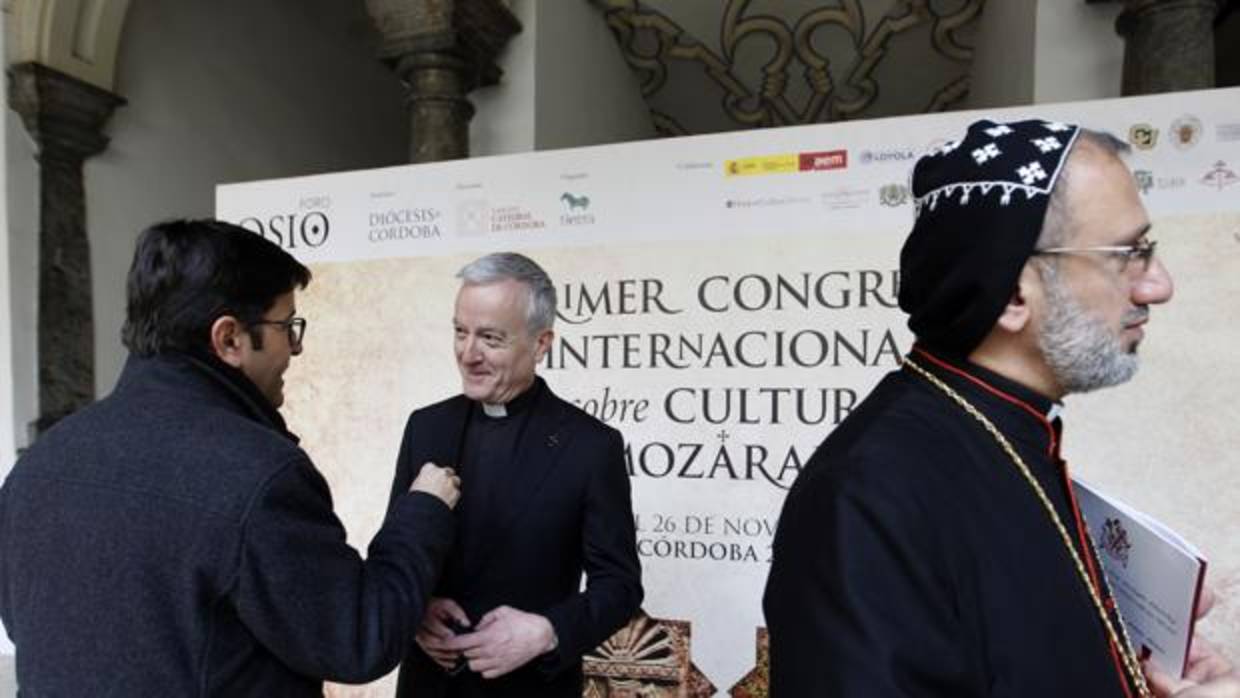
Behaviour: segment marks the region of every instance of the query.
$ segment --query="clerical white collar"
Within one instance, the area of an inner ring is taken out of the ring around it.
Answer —
[[[1054,402],[1047,413],[1046,417],[1047,421],[1052,422],[1061,416],[1064,408],[1063,403],[1059,402]]]
[[[486,403],[481,403],[484,414],[492,418],[499,418],[506,417],[508,413],[506,405],[502,403]]]

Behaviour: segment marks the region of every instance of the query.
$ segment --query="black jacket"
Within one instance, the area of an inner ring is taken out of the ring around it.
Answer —
[[[770,692],[776,698],[827,696],[838,698],[1036,698],[1051,696],[1125,697],[1124,684],[1099,615],[1053,522],[1016,466],[981,425],[925,379],[906,368],[888,375],[857,409],[821,444],[786,498],[774,542],[774,558],[763,601],[770,639]],[[1064,464],[1059,455],[1060,423],[1047,417],[1051,401],[975,365],[945,362],[915,350],[912,358],[974,404],[1012,443],[1050,499],[1082,558],[1097,566],[1080,531]]]
[[[346,532],[333,512],[329,487],[269,404],[242,373],[208,357],[174,356],[129,360],[114,393],[59,423],[21,458],[0,490],[0,614],[16,646],[16,676],[22,696],[321,696],[323,679],[357,683],[381,676],[397,664],[420,619],[452,537],[452,514],[440,500],[422,493],[400,496],[364,559],[346,543]]]
[[[402,667],[397,696],[423,698],[448,695],[526,698],[580,698],[583,688],[582,657],[630,620],[639,607],[643,595],[628,477],[621,434],[554,395],[538,378],[527,424],[511,461],[510,485],[499,488],[474,529],[460,532],[435,595],[456,599],[474,622],[500,604],[546,616],[554,627],[559,643],[557,649],[498,679],[486,680],[468,670],[452,679],[413,644]],[[477,405],[461,395],[412,413],[408,421],[396,469],[393,494],[403,490],[427,461],[454,466],[460,457],[463,430]],[[462,473],[462,490],[478,486],[467,470]],[[584,592],[579,588],[583,571],[587,580]]]

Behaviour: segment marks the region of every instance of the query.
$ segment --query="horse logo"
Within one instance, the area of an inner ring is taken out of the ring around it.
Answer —
[[[559,199],[568,206],[570,212],[577,210],[585,211],[590,207],[590,199],[585,195],[577,196],[565,191]]]

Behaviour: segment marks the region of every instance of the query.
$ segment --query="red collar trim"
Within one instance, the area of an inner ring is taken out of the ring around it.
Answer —
[[[1052,459],[1056,457],[1058,450],[1057,436],[1053,426],[1044,414],[1024,401],[986,382],[980,378],[933,355],[921,347],[914,346],[911,351],[936,366],[957,376],[969,381],[987,392],[1027,412],[1045,427],[1049,440],[1047,453]]]

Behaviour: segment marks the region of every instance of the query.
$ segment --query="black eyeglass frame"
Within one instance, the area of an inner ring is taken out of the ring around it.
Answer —
[[[285,329],[290,345],[296,347],[301,345],[304,338],[307,325],[307,320],[302,317],[295,316],[285,320],[261,320],[250,323],[256,325],[271,325],[283,327]]]

